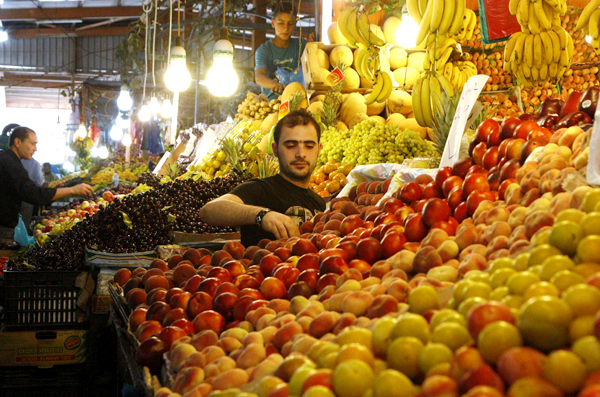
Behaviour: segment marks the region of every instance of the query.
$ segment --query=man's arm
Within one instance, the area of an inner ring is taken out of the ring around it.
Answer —
[[[201,220],[209,224],[219,226],[234,226],[251,225],[255,223],[255,219],[258,214],[264,207],[255,206],[244,204],[242,200],[238,196],[231,194],[226,194],[204,205],[200,213]],[[264,217],[262,221],[262,229],[273,234],[278,238],[286,238],[296,236],[300,236],[300,232],[298,228],[291,218],[275,211],[270,211]]]
[[[67,188],[58,188],[52,199],[54,201],[69,195],[79,195],[84,196],[93,193],[93,188],[89,185],[83,183],[81,184]]]
[[[281,93],[285,89],[285,85],[278,82],[272,79],[267,76],[267,70],[264,68],[259,68],[255,70],[255,80],[258,85],[263,88],[271,90],[277,93]]]

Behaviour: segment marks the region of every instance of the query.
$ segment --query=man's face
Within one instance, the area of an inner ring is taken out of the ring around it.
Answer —
[[[49,174],[51,171],[51,166],[49,165],[43,165],[42,168],[42,172],[45,174]]]
[[[32,132],[29,132],[27,137],[22,142],[19,138],[15,139],[14,144],[17,150],[18,155],[21,159],[25,159],[30,160],[35,152],[37,151],[37,143],[38,143],[36,134]]]
[[[318,157],[321,149],[321,145],[318,141],[317,131],[313,125],[301,125],[291,128],[283,127],[278,145],[273,144],[274,154],[278,157],[281,173],[290,179],[295,181],[304,182],[309,180],[312,173],[316,166]]]
[[[282,40],[288,40],[291,36],[295,27],[296,22],[292,14],[280,12],[272,21],[272,25],[275,30],[275,35]]]

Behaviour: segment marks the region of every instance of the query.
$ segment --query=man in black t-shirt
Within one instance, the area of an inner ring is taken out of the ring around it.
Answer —
[[[255,245],[263,238],[276,239],[300,236],[299,226],[304,222],[309,220],[316,214],[325,210],[325,201],[309,188],[310,177],[316,165],[321,148],[320,139],[320,126],[304,108],[289,114],[278,122],[274,131],[273,153],[278,157],[280,168],[279,174],[265,179],[255,179],[238,186],[229,193],[206,204],[202,209],[200,215],[201,219],[209,224],[221,226],[241,226],[242,244],[246,246]]]

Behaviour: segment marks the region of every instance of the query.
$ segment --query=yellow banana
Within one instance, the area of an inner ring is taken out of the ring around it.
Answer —
[[[373,89],[371,92],[365,99],[365,103],[367,106],[375,102],[380,94],[383,88],[384,82],[383,77],[383,73],[378,73],[375,85],[374,84]]]
[[[438,74],[437,77],[441,86],[446,92],[446,94],[450,97],[454,96],[454,90],[452,86],[449,81],[444,75]]]
[[[427,39],[423,41],[425,42],[427,47],[433,46],[433,45],[436,41],[436,39],[437,35],[435,34],[428,33],[426,38]]]
[[[543,44],[544,50],[544,59],[546,64],[550,64],[552,62],[553,56],[553,48],[552,39],[548,32],[543,32],[540,34],[540,38]]]
[[[437,77],[433,75],[429,77],[429,82],[431,101],[430,99],[432,110],[432,115],[437,118],[441,115],[442,103],[442,99],[441,86]]]
[[[393,82],[389,72],[385,71],[380,71],[380,75],[384,76],[383,77],[383,86],[381,91],[377,98],[377,102],[380,103],[384,102],[390,95],[393,89]]]
[[[534,55],[533,50],[533,46],[534,36],[534,34],[527,35],[525,42],[524,56],[526,65],[530,68],[532,68],[534,63],[534,59],[533,58]]]
[[[541,66],[544,59],[544,55],[542,53],[543,46],[541,38],[539,34],[535,35],[534,34],[533,45],[533,50],[534,64],[535,68],[539,69]]]
[[[536,82],[538,81],[540,76],[539,71],[540,70],[535,67],[531,69],[531,74],[532,80]]]
[[[527,64],[523,64],[521,65],[521,69],[522,71],[524,76],[529,79],[531,78],[531,68],[526,65]]]
[[[375,78],[373,70],[377,70],[376,69],[371,67],[372,66],[368,64],[371,62],[374,64],[374,60],[370,60],[370,56],[368,52],[367,55],[362,58],[361,61],[361,69],[364,74],[365,74],[365,78],[368,79],[373,82],[375,81]]]
[[[544,81],[547,80],[548,76],[548,71],[549,69],[548,64],[542,64],[542,68],[541,66],[539,76],[540,80]]]
[[[557,77],[557,80],[560,80],[568,69],[568,66],[563,66],[565,67],[560,66],[559,69],[556,79]]]
[[[433,62],[432,59],[432,57],[428,56],[426,56],[423,60],[423,69],[426,70],[430,70]]]
[[[552,53],[553,57],[552,61],[553,63],[557,63],[559,62],[561,49],[560,44],[560,39],[556,32],[552,30],[551,30],[547,32],[550,37],[552,41],[552,48],[553,46]]]
[[[464,13],[466,8],[466,0],[456,0],[455,12],[452,23],[448,31],[450,35],[456,35],[456,34],[462,26],[464,17]]]
[[[524,34],[521,32],[516,32],[510,37],[505,47],[504,51],[504,55],[505,65],[512,57],[512,55],[515,48],[516,43],[519,37],[520,36]]]
[[[557,76],[558,72],[558,63],[554,62],[549,65],[548,72],[549,77],[553,78]]]
[[[566,48],[568,39],[567,40],[568,33],[561,27],[563,26],[552,26],[552,30],[557,34],[560,40],[560,47],[562,51]]]
[[[513,59],[519,64],[523,63],[524,59],[524,54],[525,42],[526,38],[530,35],[524,33],[518,37],[515,46],[513,54]]]
[[[418,0],[407,0],[406,4],[409,15],[417,24],[420,24],[422,16],[420,12],[419,11],[419,4]]]
[[[436,49],[435,54],[436,58],[440,58],[444,52],[445,52],[448,47],[455,46],[459,43],[453,38],[451,38],[446,40],[443,44]]]
[[[596,9],[592,14],[589,20],[589,24],[587,25],[589,28],[589,34],[592,38],[597,39],[599,36],[600,13],[600,9]]]
[[[337,24],[338,30],[343,39],[347,42],[350,47],[356,48],[355,40],[348,28],[348,21],[350,14],[352,14],[354,10],[354,6],[350,8],[347,8],[342,11],[338,19]]]
[[[445,50],[444,54],[436,61],[442,64],[446,64],[448,61],[452,53],[453,49],[453,47],[449,47]]]
[[[572,38],[570,34],[566,37],[568,38],[567,45],[567,51],[569,62],[570,64],[570,61],[572,58],[574,54],[574,43]]]
[[[438,29],[438,34],[446,34],[451,26],[453,20],[456,4],[456,0],[444,0],[444,9],[443,16]]]
[[[363,63],[364,59],[362,58],[368,57],[369,53],[369,52],[360,48],[359,48],[355,51],[357,51],[357,55],[355,59],[355,65],[354,67],[357,72],[360,76],[364,78],[368,78],[367,74],[364,70],[363,67]]]
[[[529,14],[528,27],[532,34],[538,34],[541,32],[540,27],[540,25],[534,10],[533,3],[529,3]]]
[[[355,44],[360,48],[367,50],[369,46],[369,42],[364,37],[358,30],[357,21],[358,17],[356,7],[354,7],[355,9],[348,17],[347,21],[348,25],[348,30],[354,40]]]
[[[428,127],[432,125],[433,116],[431,107],[430,94],[430,89],[429,80],[426,76],[423,80],[421,91],[422,89],[421,96],[421,106],[425,123]]]
[[[360,37],[359,42],[364,46],[369,47],[370,43],[370,38],[371,34],[370,30],[369,21],[367,16],[365,12],[361,12],[357,17],[356,24],[356,29],[357,33]]]
[[[561,67],[565,67],[569,66],[569,58],[568,53],[566,50],[562,50],[560,55],[560,59],[559,64]]]
[[[438,30],[440,24],[443,16],[444,10],[444,0],[430,0],[432,3],[432,15],[429,28],[430,32],[434,32]]]
[[[511,15],[516,15],[518,6],[519,0],[509,0],[509,11]]]
[[[424,14],[423,13],[423,18],[421,24],[419,25],[419,29],[416,38],[416,44],[421,43],[426,37],[429,32],[429,28],[431,21],[433,10],[432,11],[433,0],[431,0],[427,3],[427,7]]]
[[[600,6],[600,0],[592,0],[584,9],[580,15],[574,30],[575,32],[583,28],[588,22],[590,18],[592,13]]]
[[[473,10],[469,9],[468,10],[468,11],[471,15],[468,26],[468,30],[470,33],[470,37],[468,37],[469,41],[471,37],[477,24],[477,16]]]
[[[413,87],[412,96],[412,103],[413,113],[416,120],[419,125],[423,127],[427,126],[425,122],[421,108],[422,108],[421,103],[422,88],[423,78],[418,78]]]
[[[545,30],[549,30],[551,27],[551,21],[548,19],[544,10],[543,4],[544,0],[538,0],[534,2],[532,2],[534,11],[536,17],[539,22],[540,27],[541,27]]]
[[[420,14],[421,14],[421,18],[423,18],[423,16],[427,7],[429,0],[418,0],[418,6]]]
[[[528,24],[529,18],[529,0],[519,0],[519,2],[517,12],[517,20],[518,18],[520,26],[526,25]]]
[[[554,23],[555,16],[558,16],[556,12],[547,2],[543,1],[542,0],[544,12],[546,16],[547,19],[552,23]]]
[[[444,66],[443,76],[449,83],[452,77],[453,64],[451,63],[446,63]]]
[[[458,67],[454,66],[453,68],[452,75],[450,82],[452,86],[458,89],[458,80],[460,73],[460,71]]]

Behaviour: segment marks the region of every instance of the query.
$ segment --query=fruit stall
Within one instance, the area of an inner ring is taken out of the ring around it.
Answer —
[[[600,397],[600,186],[599,53],[600,2],[504,0],[505,16],[513,19],[512,29],[499,39],[489,40],[493,25],[486,1],[444,0],[406,0],[407,13],[373,18],[380,13],[365,11],[369,2],[339,2],[325,43],[309,43],[301,57],[306,86],[291,82],[276,100],[251,92],[243,94],[234,117],[215,125],[199,125],[180,131],[172,149],[153,159],[154,169],[135,155],[125,165],[120,157],[54,183],[58,186],[88,181],[95,186],[95,194],[49,210],[33,224],[36,244],[5,262],[3,296],[5,332],[0,332],[0,366],[9,368],[0,385],[26,366],[72,365],[73,374],[56,384],[77,396],[77,366],[100,352],[87,349],[96,321],[110,322],[116,336],[113,354],[123,383],[148,397],[452,397]],[[204,224],[198,215],[204,205],[250,179],[277,175],[280,166],[272,150],[273,131],[283,109],[307,108],[320,124],[322,149],[308,186],[326,201],[327,209],[299,226],[301,236],[243,246],[236,228]],[[408,17],[415,23],[415,47],[402,48],[396,31]]]

